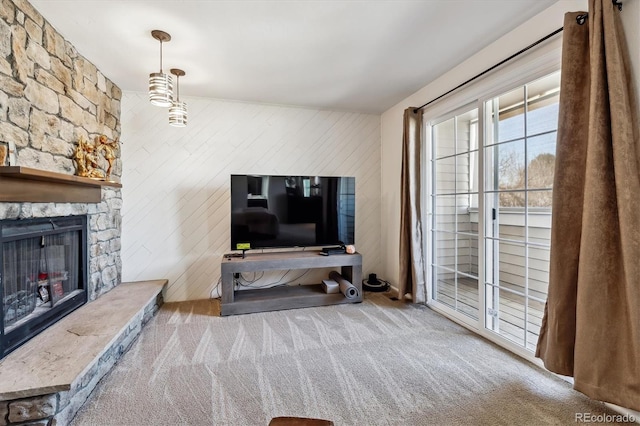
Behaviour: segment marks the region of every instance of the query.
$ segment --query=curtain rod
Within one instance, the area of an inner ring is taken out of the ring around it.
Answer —
[[[478,74],[441,95],[414,109],[414,113],[425,107],[451,93],[468,84],[507,62],[545,41],[557,34],[563,31],[563,27],[561,27],[524,48],[505,59]],[[578,24],[583,25],[589,14],[582,14],[577,16],[577,20]],[[617,6],[620,11],[622,10],[622,3],[618,0],[612,0],[613,5]]]
[[[451,93],[455,91],[477,79],[489,72],[527,51],[543,42],[557,34],[563,31],[562,27],[558,29],[540,39],[503,60],[496,64],[488,68],[455,87],[437,97],[418,107],[413,110],[416,112],[425,107]]]

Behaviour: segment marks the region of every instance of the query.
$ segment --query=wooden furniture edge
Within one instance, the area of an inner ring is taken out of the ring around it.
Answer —
[[[323,306],[346,303],[359,303],[363,301],[362,278],[362,255],[358,253],[321,256],[319,251],[304,251],[274,252],[253,254],[244,258],[230,258],[224,257],[221,266],[221,316],[261,312],[317,306]],[[289,295],[283,295],[272,298],[267,296],[271,289],[266,288],[256,291],[265,292],[266,298],[256,298],[248,301],[244,296],[236,300],[236,294],[245,293],[234,289],[233,278],[234,273],[250,272],[262,270],[291,269],[341,268],[342,275],[358,289],[360,296],[355,299],[345,299],[336,300],[334,295],[321,294],[312,294],[304,295],[293,293]]]
[[[0,176],[17,179],[33,180],[47,182],[53,182],[74,185],[92,186],[94,187],[109,186],[119,188],[123,187],[121,183],[117,182],[97,180],[73,175],[69,175],[62,173],[30,168],[21,166],[0,166]]]
[[[116,188],[121,188],[123,184],[116,182],[110,182],[97,180],[55,172],[29,168],[20,166],[1,166],[0,171],[0,202],[35,202],[86,203],[100,203],[102,196],[102,187],[110,186]]]

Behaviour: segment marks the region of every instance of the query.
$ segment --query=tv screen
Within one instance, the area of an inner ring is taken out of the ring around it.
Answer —
[[[252,175],[231,175],[231,250],[238,250],[262,248],[324,246],[346,244],[354,244],[355,208],[355,177],[295,176]]]

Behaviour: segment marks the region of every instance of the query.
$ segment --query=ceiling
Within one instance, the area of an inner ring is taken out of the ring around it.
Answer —
[[[159,71],[159,42],[151,37],[150,30],[159,29],[171,34],[172,40],[164,45],[164,70],[181,67],[187,74],[180,79],[180,96],[193,96],[380,114],[558,0],[340,0],[330,1],[294,0],[225,1],[203,0],[30,0],[49,22],[106,76],[124,90],[142,92],[147,90],[148,73]]]

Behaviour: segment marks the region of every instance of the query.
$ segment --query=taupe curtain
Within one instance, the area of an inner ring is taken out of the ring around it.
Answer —
[[[574,388],[594,399],[613,403],[640,411],[640,147],[637,112],[630,80],[628,53],[620,22],[619,12],[610,0],[590,0],[587,24],[578,26],[575,12],[565,15],[558,138],[553,200],[550,277],[548,297],[536,354],[550,371],[574,377]]]
[[[413,302],[422,302],[426,301],[425,294],[424,263],[422,247],[422,233],[420,199],[421,159],[422,121],[422,111],[412,107],[404,110],[401,186],[401,213],[399,259],[400,259],[398,288],[399,292],[399,298],[403,299],[405,295],[411,295]]]

